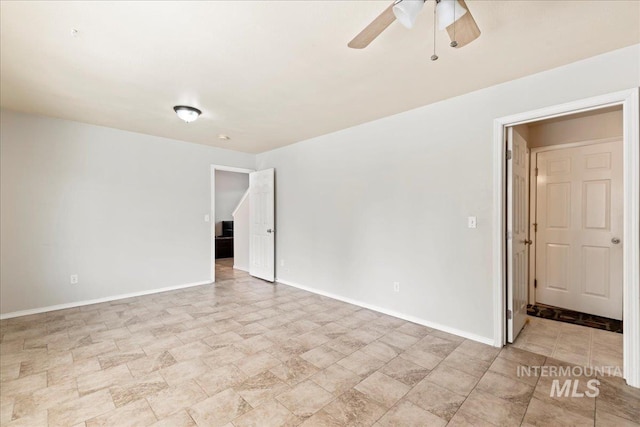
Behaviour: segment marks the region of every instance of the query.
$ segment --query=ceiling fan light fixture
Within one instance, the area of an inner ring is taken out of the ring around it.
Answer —
[[[178,117],[187,123],[193,122],[202,114],[201,110],[193,107],[188,106],[184,106],[178,105],[180,106],[174,106],[173,108]]]
[[[418,15],[424,6],[425,0],[397,0],[394,4],[392,9],[395,16],[398,21],[405,27],[409,29],[413,28],[416,19]]]
[[[439,30],[443,30],[458,20],[467,13],[467,9],[462,6],[457,0],[440,0],[436,6],[436,11],[438,26]]]

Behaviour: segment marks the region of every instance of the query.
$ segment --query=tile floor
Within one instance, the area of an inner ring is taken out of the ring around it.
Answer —
[[[578,365],[585,366],[618,366],[622,371],[623,361],[623,335],[616,333],[552,320],[529,316],[528,323],[518,337],[513,345],[518,348],[526,350]]]
[[[602,376],[598,398],[549,397],[552,378],[516,375],[518,365],[557,365],[563,362],[511,346],[499,349],[283,285],[271,285],[220,264],[217,284],[198,287],[0,321],[0,425],[5,426],[257,426],[417,426],[506,425],[638,426],[640,418],[640,390],[627,387],[620,378]]]

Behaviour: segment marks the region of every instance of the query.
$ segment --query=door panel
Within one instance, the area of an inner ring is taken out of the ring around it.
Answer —
[[[594,229],[609,230],[610,206],[610,180],[600,180],[598,181],[589,181],[583,183],[583,193],[582,216],[585,229]]]
[[[570,261],[568,245],[554,244],[547,244],[546,251],[546,283],[548,288],[557,290],[566,291],[568,290],[568,265]]]
[[[529,247],[527,243],[529,226],[529,178],[528,174],[529,162],[529,153],[526,142],[518,132],[509,127],[508,132],[508,148],[513,154],[507,164],[507,224],[508,234],[507,247],[509,258],[507,263],[508,289],[507,307],[512,316],[508,321],[508,341],[513,342],[523,327],[527,318],[528,281]]]
[[[586,163],[584,168],[592,170],[597,169],[610,169],[611,165],[611,153],[599,153],[597,154],[587,155],[585,159]]]
[[[547,222],[549,228],[556,228],[565,229],[569,227],[570,223],[570,204],[571,192],[570,183],[555,183],[547,185],[546,194],[546,200]]]
[[[610,269],[609,267],[611,254],[609,248],[605,247],[584,246],[582,249],[582,281],[584,285],[584,292],[589,295],[608,298],[610,294]]]
[[[275,272],[274,203],[275,194],[274,181],[274,168],[260,171],[250,173],[250,186],[249,190],[250,204],[250,275],[272,282],[274,281]]]
[[[609,142],[578,147],[539,152],[536,157],[538,172],[536,187],[537,195],[536,220],[538,227],[536,250],[536,302],[617,319],[622,319],[622,244],[613,244],[611,239],[620,237],[622,233],[622,142]]]

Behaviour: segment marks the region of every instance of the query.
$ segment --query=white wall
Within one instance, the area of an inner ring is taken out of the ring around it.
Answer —
[[[234,213],[234,268],[249,272],[249,266],[250,268],[249,257],[249,247],[250,241],[249,224],[249,217],[250,213],[249,206],[249,197],[247,192],[245,196],[241,201]]]
[[[640,86],[640,46],[636,45],[579,62],[324,136],[258,155],[257,169],[276,167],[277,197],[277,275],[280,279],[418,318],[489,342],[493,340],[492,261],[492,237],[496,231],[492,224],[492,144],[494,119],[500,117],[624,89]],[[466,216],[478,216],[478,229],[468,229]],[[393,293],[393,281],[401,282],[400,293]],[[282,259],[286,260],[285,267],[279,267]]]
[[[221,221],[233,220],[232,214],[249,186],[249,174],[245,173],[232,172],[216,170],[215,175],[215,208],[216,236],[222,235]]]
[[[254,168],[255,157],[251,155],[75,122],[2,111],[0,136],[1,204],[0,313],[5,315],[12,312],[210,280],[210,223],[204,223],[204,215],[210,212],[210,164]],[[69,285],[69,275],[79,274],[79,285]]]

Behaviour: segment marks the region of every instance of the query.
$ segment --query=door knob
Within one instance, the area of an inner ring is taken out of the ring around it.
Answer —
[[[528,239],[526,239],[522,242],[526,245],[531,245],[533,243],[532,240]]]
[[[614,244],[618,244],[620,243],[620,239],[615,237],[611,239],[611,242]]]
[[[267,229],[266,232],[268,233],[272,233],[275,231],[271,229]]]

